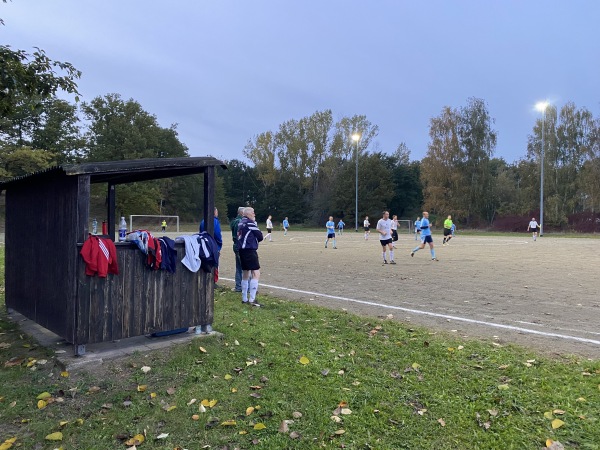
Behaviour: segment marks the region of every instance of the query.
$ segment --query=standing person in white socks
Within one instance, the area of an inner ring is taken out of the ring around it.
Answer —
[[[364,239],[367,240],[370,234],[370,223],[368,219],[368,216],[365,216],[365,219],[363,224],[364,226]]]
[[[267,234],[265,237],[265,239],[269,238],[269,241],[272,241],[272,229],[273,231],[272,217],[273,216],[269,215],[266,221]]]
[[[531,231],[533,236],[533,240],[536,242],[539,229],[539,227],[538,223],[535,218],[534,219],[533,217],[528,226],[527,231]]]
[[[397,234],[398,222],[397,215],[393,215],[391,223],[391,227],[392,247],[396,248],[395,242],[399,241],[398,240],[398,232]]]
[[[258,288],[260,273],[260,266],[257,251],[259,243],[263,240],[263,236],[256,223],[254,209],[250,207],[246,207],[243,212],[243,216],[238,225],[238,246],[242,270],[242,279],[241,283],[242,289],[242,303],[259,307],[263,306],[256,301],[256,295]],[[252,279],[249,278],[252,274]]]
[[[388,264],[386,257],[386,247],[389,247],[390,264],[396,264],[394,260],[393,242],[391,230],[392,225],[393,221],[389,219],[389,212],[384,210],[382,219],[378,221],[376,229],[380,235],[379,238],[382,249],[383,264]]]

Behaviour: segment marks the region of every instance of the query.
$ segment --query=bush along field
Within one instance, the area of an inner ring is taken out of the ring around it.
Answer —
[[[220,289],[216,293],[215,334],[152,353],[143,352],[74,373],[62,372],[47,349],[38,347],[2,314],[0,318],[0,449],[204,449],[293,449],[326,448],[369,449],[483,449],[600,448],[599,408],[600,398],[600,362],[574,358],[551,359],[517,348],[484,341],[468,340],[402,325],[389,316],[379,320],[263,296],[264,309],[252,309],[240,303],[238,295]]]

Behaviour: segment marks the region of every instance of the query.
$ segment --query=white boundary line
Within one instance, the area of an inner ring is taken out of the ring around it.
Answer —
[[[271,285],[265,284],[260,284],[260,287],[263,287],[316,296],[328,298],[366,305],[395,310],[434,317],[460,321],[484,326],[503,329],[548,337],[552,337],[597,345],[600,345],[600,341],[597,340],[562,334],[545,332],[526,328],[483,321],[461,317],[407,308],[391,305],[382,304],[368,301],[360,300],[308,291]],[[235,281],[234,279],[219,277],[227,281]]]

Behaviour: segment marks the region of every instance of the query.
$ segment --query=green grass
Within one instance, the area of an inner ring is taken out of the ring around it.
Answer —
[[[355,449],[541,449],[548,438],[559,441],[569,448],[599,449],[600,362],[573,358],[549,359],[515,347],[498,346],[486,341],[464,340],[418,328],[408,328],[392,320],[378,320],[269,297],[261,299],[267,307],[259,310],[242,306],[237,295],[220,289],[216,295],[215,329],[222,333],[163,351],[139,354],[64,377],[45,349],[34,346],[3,313],[0,317],[0,341],[11,345],[0,350],[0,443],[16,436],[15,448],[109,449],[126,447],[123,438],[146,433],[146,440],[137,449],[261,448],[266,449],[344,448]],[[552,413],[565,424],[555,431],[543,413],[563,409],[564,414]],[[56,401],[38,410],[36,396],[46,390]],[[293,420],[288,429],[301,435],[296,439],[277,431],[283,420]],[[340,414],[341,424],[331,418],[341,402],[346,402],[351,414]],[[45,441],[44,436],[57,431],[63,432],[62,444]],[[199,401],[216,399],[216,406],[199,413]],[[26,368],[29,359],[48,359],[47,363]],[[19,364],[7,368],[4,363],[14,357],[25,359]],[[299,362],[303,355],[310,361],[305,366]],[[267,426],[262,430],[254,430],[255,423]],[[138,392],[138,385],[147,385],[145,392]],[[167,438],[156,440],[161,433],[169,433]],[[146,374],[141,369],[144,365],[152,369]],[[235,421],[235,425],[221,425],[227,421]],[[256,408],[246,416],[247,407]]]

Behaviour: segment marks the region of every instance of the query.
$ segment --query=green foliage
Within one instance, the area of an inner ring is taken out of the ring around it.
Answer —
[[[0,117],[10,117],[17,108],[25,102],[30,104],[34,109],[45,100],[53,97],[59,91],[78,95],[77,86],[75,80],[81,77],[81,72],[77,70],[69,63],[51,60],[40,48],[30,54],[22,50],[14,50],[6,45],[0,45]]]

